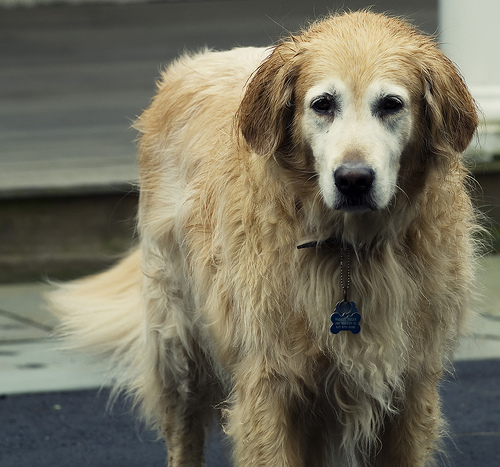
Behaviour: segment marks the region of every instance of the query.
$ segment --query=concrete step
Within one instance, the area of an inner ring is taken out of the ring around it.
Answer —
[[[100,193],[67,194],[56,196],[43,196],[24,198],[13,198],[0,200],[0,282],[13,282],[39,280],[45,277],[53,279],[66,279],[97,271],[110,264],[133,245],[135,234],[135,221],[138,193],[134,188],[129,186],[128,192],[122,188]]]

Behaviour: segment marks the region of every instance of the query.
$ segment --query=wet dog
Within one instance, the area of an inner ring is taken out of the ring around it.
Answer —
[[[269,50],[247,48],[185,56],[166,68],[151,106],[137,121],[140,138],[139,248],[108,272],[61,286],[50,298],[70,346],[109,356],[117,389],[130,395],[146,421],[162,432],[167,442],[169,466],[202,466],[205,432],[215,408],[232,443],[235,466],[431,466],[443,427],[437,386],[457,340],[472,297],[475,218],[466,187],[466,174],[460,156],[471,140],[478,121],[475,104],[455,67],[439,50],[433,40],[402,20],[362,11],[330,16]]]

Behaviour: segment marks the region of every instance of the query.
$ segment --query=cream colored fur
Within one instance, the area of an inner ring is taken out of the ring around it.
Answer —
[[[454,66],[429,39],[401,20],[365,12],[330,16],[272,49],[237,49],[182,57],[165,70],[150,108],[139,118],[141,191],[139,215],[140,246],[110,271],[60,287],[50,297],[53,309],[61,316],[63,333],[72,347],[111,357],[117,389],[131,395],[146,421],[165,434],[169,466],[201,466],[205,430],[216,406],[232,445],[235,466],[384,466],[431,466],[443,426],[437,388],[469,308],[473,282],[475,218],[465,186],[466,174],[459,156],[471,140],[478,121],[474,103]],[[356,159],[375,168],[376,209],[336,209],[333,171],[344,162]],[[356,302],[362,317],[360,334],[329,333],[330,315],[343,294],[340,284],[340,247],[296,249],[302,242],[329,238],[344,242],[351,251],[349,298]],[[340,100],[335,115],[314,114],[309,100],[319,92],[332,91]],[[368,110],[386,93],[400,93],[403,109],[380,114]]]

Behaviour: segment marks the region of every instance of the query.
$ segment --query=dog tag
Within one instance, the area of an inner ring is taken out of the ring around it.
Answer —
[[[350,301],[343,301],[337,302],[334,313],[331,316],[332,325],[330,330],[333,334],[337,334],[341,331],[349,331],[355,334],[360,333],[360,326],[359,324],[361,317],[354,302]]]

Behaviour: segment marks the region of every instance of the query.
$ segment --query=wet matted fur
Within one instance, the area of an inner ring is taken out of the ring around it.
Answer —
[[[246,48],[181,57],[164,72],[156,97],[135,125],[140,132],[140,167],[139,248],[110,271],[62,286],[49,297],[62,322],[61,330],[72,347],[109,356],[117,390],[130,394],[145,420],[160,430],[167,442],[169,466],[201,466],[205,432],[215,407],[232,444],[236,466],[431,466],[443,427],[437,388],[469,309],[473,284],[475,218],[466,187],[466,174],[460,155],[471,140],[477,124],[476,106],[454,65],[438,50],[433,40],[401,20],[363,11],[329,16],[270,50]],[[340,265],[344,250],[344,284],[350,274],[349,298],[356,302],[361,315],[361,332],[329,333],[330,315],[343,294]],[[297,250],[298,244],[317,240],[316,247]]]

